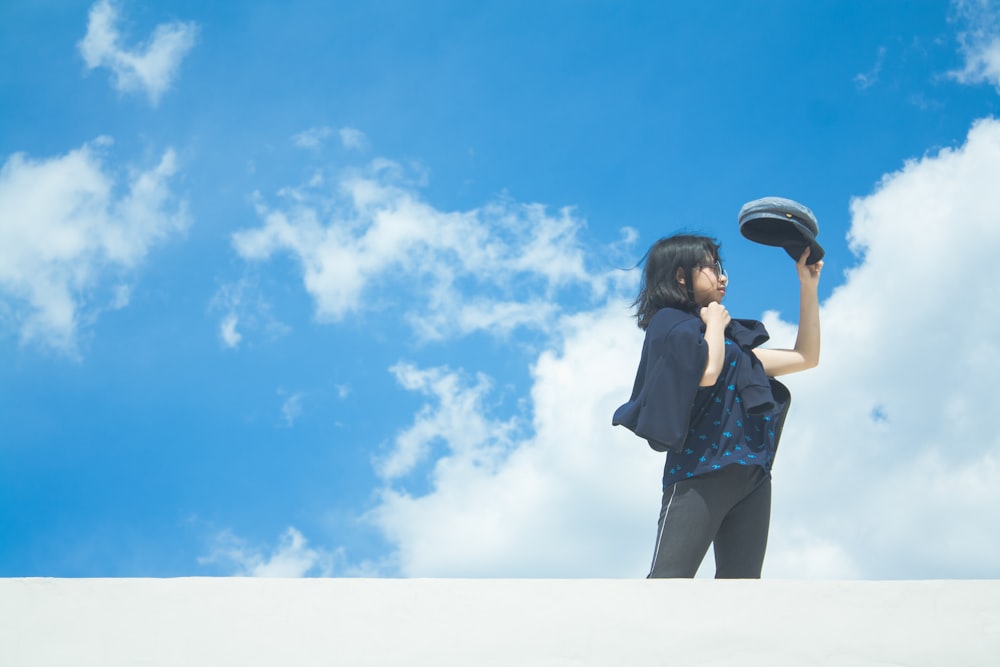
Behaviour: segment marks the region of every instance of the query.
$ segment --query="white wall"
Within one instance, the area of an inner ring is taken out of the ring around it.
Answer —
[[[650,665],[839,665],[1000,665],[1000,581],[837,581],[759,581],[286,579],[197,578],[185,579],[0,579],[0,665],[7,667],[71,667],[162,666],[166,667],[388,665],[448,667],[619,665],[627,667]]]

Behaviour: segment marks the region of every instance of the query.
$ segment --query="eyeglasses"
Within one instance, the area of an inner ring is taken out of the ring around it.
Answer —
[[[707,268],[712,270],[715,274],[717,279],[725,279],[728,283],[728,275],[721,262],[722,261],[717,261],[713,264],[707,265],[698,265],[697,268],[702,269]]]

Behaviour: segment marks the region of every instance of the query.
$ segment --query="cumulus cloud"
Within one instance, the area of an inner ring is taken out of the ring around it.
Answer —
[[[851,245],[863,260],[823,307],[824,341],[823,363],[818,371],[789,378],[798,402],[786,436],[791,444],[782,453],[776,520],[790,534],[839,542],[856,560],[847,568],[881,576],[997,576],[995,555],[1000,549],[1000,520],[986,508],[1000,500],[1000,441],[988,416],[1000,410],[1000,399],[990,384],[1000,370],[1000,319],[994,306],[998,290],[988,274],[1000,237],[995,215],[1000,202],[994,176],[1000,169],[1000,121],[983,119],[973,126],[964,145],[908,162],[900,171],[886,176],[871,195],[852,201]],[[859,553],[869,553],[869,562],[857,562]]]
[[[1000,396],[991,385],[1000,371],[1000,319],[994,306],[998,290],[989,273],[1000,238],[995,212],[1000,209],[1000,120],[981,120],[971,129],[964,145],[907,162],[898,172],[886,175],[871,194],[853,200],[850,242],[859,263],[823,305],[824,349],[820,368],[785,379],[795,398],[775,468],[774,516],[765,576],[779,578],[885,578],[998,577],[1000,522],[993,508],[1000,502],[1000,441],[990,417],[1000,412]],[[385,487],[369,517],[395,546],[398,571],[409,576],[643,576],[647,570],[657,515],[662,458],[627,431],[610,427],[610,414],[629,394],[642,337],[627,315],[626,300],[612,300],[591,312],[558,317],[553,346],[537,357],[527,412],[512,419],[493,415],[490,380],[456,370],[399,365],[392,370],[401,385],[424,396],[426,403],[380,461]],[[791,345],[796,328],[777,313],[765,314],[775,347]],[[702,572],[713,570],[710,555]]]
[[[281,537],[277,546],[271,549],[251,545],[244,539],[228,531],[216,535],[210,554],[198,559],[201,565],[215,564],[224,567],[231,575],[240,576],[287,578],[297,578],[309,576],[331,576],[338,554],[312,548],[300,531],[290,526]]]
[[[124,307],[129,301],[129,289],[119,280],[138,267],[154,246],[185,228],[189,222],[184,205],[170,190],[170,181],[177,171],[177,161],[173,150],[166,150],[156,165],[145,171],[133,168],[125,179],[112,172],[103,161],[111,139],[102,138],[56,158],[33,159],[21,153],[11,156],[0,169],[0,294],[8,303],[9,323],[19,330],[22,343],[35,342],[75,355],[81,325],[91,322],[102,309]]]
[[[111,70],[115,88],[122,92],[144,92],[154,106],[175,81],[182,60],[195,44],[198,28],[195,23],[176,21],[160,25],[155,28],[148,43],[131,48],[122,45],[122,37],[117,27],[120,19],[117,5],[110,0],[102,0],[91,7],[89,15],[87,33],[77,46],[89,69],[105,67]]]
[[[995,0],[954,0],[953,5],[958,18],[967,28],[959,34],[960,49],[964,59],[964,66],[960,69],[949,74],[961,83],[972,84],[988,83],[994,85],[1000,93],[1000,3]]]
[[[232,239],[239,255],[251,262],[264,262],[276,254],[289,254],[301,268],[304,286],[315,302],[316,317],[331,323],[370,309],[397,308],[422,339],[442,339],[484,329],[501,335],[517,327],[544,329],[552,322],[557,302],[553,297],[572,289],[595,298],[606,294],[622,272],[594,272],[588,266],[579,234],[585,223],[568,208],[552,213],[539,204],[521,204],[504,199],[470,211],[447,212],[438,210],[419,198],[420,177],[395,162],[379,159],[364,169],[340,174],[334,178],[314,177],[305,186],[281,190],[282,205],[256,204],[263,225],[237,232]]]
[[[408,472],[436,446],[439,452],[425,469],[427,492],[414,491],[425,484],[389,479],[370,518],[398,548],[396,564],[402,574],[413,576],[639,576],[646,574],[659,498],[660,461],[645,445],[625,430],[610,428],[610,413],[628,392],[642,337],[628,317],[626,302],[616,301],[594,312],[562,317],[559,323],[561,345],[540,355],[533,369],[532,409],[514,419],[490,417],[490,382],[480,375],[473,379],[446,369],[395,368],[402,386],[418,391],[428,399],[411,426],[399,434],[392,446],[389,460],[397,464],[392,472]]]

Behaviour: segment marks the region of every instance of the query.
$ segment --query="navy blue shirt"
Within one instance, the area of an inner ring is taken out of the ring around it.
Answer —
[[[664,488],[677,481],[717,470],[727,465],[756,465],[770,471],[776,448],[776,429],[779,423],[773,410],[755,414],[747,410],[737,390],[735,379],[740,364],[749,362],[744,356],[752,353],[726,338],[724,370],[715,386],[698,388],[690,418],[688,434],[681,450],[667,452],[663,481]]]
[[[790,400],[790,393],[781,383],[767,376],[753,349],[767,340],[768,335],[762,323],[753,320],[733,319],[725,332],[725,354],[723,371],[714,387],[698,387],[707,361],[707,344],[704,338],[705,325],[695,313],[667,307],[657,312],[649,322],[630,400],[615,410],[611,424],[624,426],[646,440],[654,450],[667,453],[664,480],[665,486],[682,479],[714,471],[731,464],[758,465],[769,471],[773,460]]]

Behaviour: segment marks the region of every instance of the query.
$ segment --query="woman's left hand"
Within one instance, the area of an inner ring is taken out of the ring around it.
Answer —
[[[817,289],[821,271],[823,266],[823,261],[821,260],[813,264],[806,263],[811,251],[809,247],[806,248],[796,263],[796,266],[800,281],[803,286],[810,286]]]

